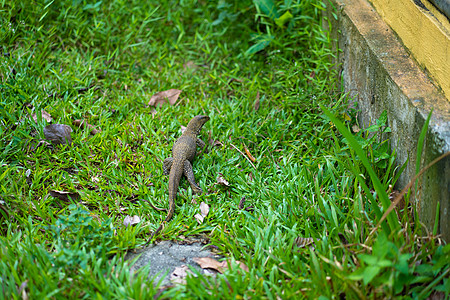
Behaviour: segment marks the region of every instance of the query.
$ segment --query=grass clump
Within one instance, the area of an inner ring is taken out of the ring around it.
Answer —
[[[373,231],[386,209],[386,198],[400,171],[394,167],[395,154],[381,137],[389,133],[385,116],[381,116],[375,127],[351,132],[347,130],[356,124],[355,111],[347,107],[345,95],[335,88],[336,75],[330,62],[332,40],[323,31],[319,20],[324,6],[320,1],[167,1],[163,3],[136,0],[89,3],[85,1],[24,2],[2,3],[1,51],[0,154],[1,279],[4,297],[92,298],[101,295],[108,298],[147,298],[157,293],[157,288],[147,281],[145,269],[131,277],[128,264],[121,259],[125,251],[143,245],[165,216],[150,206],[167,206],[167,177],[162,175],[162,161],[170,155],[170,148],[183,126],[195,115],[206,114],[211,118],[202,131],[203,140],[209,140],[209,150],[193,163],[196,178],[205,193],[195,200],[208,203],[211,209],[204,222],[199,225],[194,216],[200,208],[192,203],[192,192],[184,180],[180,186],[175,214],[162,233],[161,239],[179,239],[183,236],[203,235],[225,255],[250,267],[246,274],[237,267],[216,278],[188,277],[187,284],[163,291],[161,297],[214,298],[331,298],[344,295],[353,298],[402,296],[424,298],[434,295],[448,296],[449,249],[416,222],[409,206],[390,215],[377,231]],[[42,114],[42,109],[50,115],[53,122],[72,126],[73,145],[52,146],[38,141],[44,139],[43,128],[49,123]],[[173,88],[183,90],[176,104],[153,107],[146,105],[153,94]],[[92,136],[90,127],[80,128],[71,124],[79,118],[100,131]],[[123,226],[124,217],[136,215],[141,218],[137,226]],[[219,175],[227,180],[231,187],[223,188],[215,184]],[[237,149],[255,156],[253,166]],[[247,209],[238,209],[244,197]]]

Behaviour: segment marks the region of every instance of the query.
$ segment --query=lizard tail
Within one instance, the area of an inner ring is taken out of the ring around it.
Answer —
[[[182,171],[182,167],[177,165],[178,164],[174,162],[171,169],[169,176],[169,206],[168,213],[165,219],[156,230],[152,234],[145,245],[143,246],[146,246],[152,241],[154,237],[158,235],[159,233],[163,228],[166,223],[170,221],[174,213],[175,201],[176,196],[178,188],[182,173],[180,172],[176,172],[176,170],[181,168]]]

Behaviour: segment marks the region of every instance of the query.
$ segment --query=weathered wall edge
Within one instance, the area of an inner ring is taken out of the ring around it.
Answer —
[[[392,131],[390,138],[391,145],[397,151],[397,164],[401,165],[409,159],[406,169],[398,181],[399,188],[404,187],[415,174],[415,168],[417,143],[422,127],[429,112],[433,110],[421,164],[423,167],[440,155],[450,150],[450,103],[419,68],[390,29],[366,0],[329,0],[324,17],[324,26],[328,26],[332,36],[338,40],[337,60],[342,76],[345,90],[358,101],[360,112],[359,119],[366,126],[373,123],[385,109],[388,113],[388,121]],[[421,179],[416,202],[420,218],[430,231],[433,227],[438,203],[440,203],[439,222],[439,231],[446,241],[450,241],[449,203],[450,191],[450,157],[447,158],[428,170]]]

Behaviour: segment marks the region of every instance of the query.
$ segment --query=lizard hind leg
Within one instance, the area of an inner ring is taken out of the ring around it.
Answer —
[[[165,159],[163,163],[163,174],[165,175],[169,175],[170,171],[171,168],[173,163],[173,158],[171,157],[169,157]]]
[[[184,165],[183,172],[189,183],[194,193],[199,194],[200,194],[204,191],[201,188],[195,181],[193,170],[191,163],[187,160],[184,163]]]

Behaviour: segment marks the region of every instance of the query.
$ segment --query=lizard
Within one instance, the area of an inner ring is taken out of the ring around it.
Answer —
[[[171,220],[174,213],[175,200],[181,177],[184,175],[187,179],[194,193],[199,194],[203,192],[200,186],[196,184],[192,167],[192,163],[197,152],[195,147],[199,146],[202,150],[205,146],[205,143],[198,136],[202,127],[210,118],[204,115],[197,115],[189,122],[185,131],[175,142],[172,148],[172,157],[166,158],[163,163],[163,175],[169,175],[168,185],[169,193],[169,207],[167,215],[165,219],[151,236],[146,244],[149,244],[153,238],[155,236],[161,231],[165,223]]]

